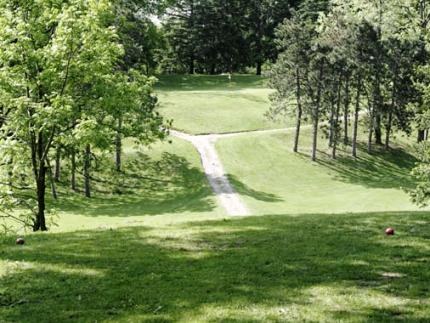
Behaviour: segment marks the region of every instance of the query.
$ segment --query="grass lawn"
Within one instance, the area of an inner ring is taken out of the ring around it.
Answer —
[[[411,187],[413,183],[410,172],[416,161],[408,152],[410,148],[404,143],[389,152],[380,151],[371,155],[366,154],[364,146],[360,151],[358,160],[354,160],[341,151],[338,161],[333,161],[328,157],[326,148],[327,142],[324,138],[320,140],[319,160],[315,163],[309,161],[310,131],[308,127],[302,134],[301,150],[299,154],[292,153],[293,132],[272,134],[256,134],[219,140],[217,144],[218,151],[234,186],[241,195],[253,214],[283,214],[365,212],[419,210],[410,201],[403,189]],[[402,142],[400,137],[397,142]]]
[[[160,77],[160,81],[157,87],[157,93],[160,103],[160,112],[169,119],[174,119],[173,128],[193,134],[212,133],[221,133],[262,129],[282,128],[291,125],[291,121],[277,122],[270,121],[263,115],[270,107],[269,95],[271,91],[265,84],[266,80],[261,77],[246,75],[234,75],[230,83],[227,76],[198,76],[166,76]]]
[[[62,174],[62,184],[58,185],[59,195],[58,201],[54,201],[48,191],[48,207],[56,210],[57,215],[52,219],[58,226],[50,226],[50,231],[59,232],[79,230],[98,229],[126,226],[152,225],[172,223],[194,220],[204,217],[218,219],[224,215],[223,209],[219,207],[203,171],[198,153],[190,143],[171,137],[172,143],[165,142],[154,145],[150,148],[136,147],[130,140],[125,143],[124,152],[125,172],[119,176],[113,169],[110,173],[104,166],[102,173],[95,172],[92,176],[96,179],[92,181],[93,196],[90,200],[83,197],[83,192],[73,193],[66,187],[68,178],[67,174]],[[78,176],[78,183],[83,184],[83,178]]]
[[[430,322],[430,214],[414,207],[402,189],[413,186],[409,173],[415,162],[405,139],[397,138],[394,150],[368,155],[361,148],[358,160],[352,160],[342,148],[337,163],[327,158],[326,140],[320,142],[319,162],[309,162],[309,128],[303,132],[300,155],[291,153],[292,132],[272,134],[250,134],[218,140],[217,149],[233,184],[255,217],[227,217],[217,203],[204,175],[198,153],[190,143],[173,138],[171,143],[156,144],[151,149],[135,147],[130,141],[125,143],[125,171],[120,177],[106,167],[102,173],[93,172],[94,197],[90,200],[66,189],[68,175],[64,174],[59,188],[60,200],[47,200],[58,212],[57,225],[47,233],[25,234],[25,246],[15,246],[13,236],[0,236],[0,322],[266,322]],[[158,87],[164,113],[172,117],[177,112],[176,127],[193,133],[234,131],[276,127],[258,119],[268,107],[263,79],[249,76],[233,77],[232,83],[226,83],[226,76],[211,77],[195,76],[189,78],[172,76],[162,79]],[[386,237],[383,230],[389,226],[396,228],[396,236]]]
[[[11,240],[0,245],[0,322],[246,322],[428,322],[430,318],[429,216],[425,213],[414,212],[408,213],[394,213],[281,216],[269,216],[193,222],[170,225],[144,226],[116,229],[30,235],[24,247],[14,246]],[[382,231],[390,224],[397,229],[397,235],[387,238]]]

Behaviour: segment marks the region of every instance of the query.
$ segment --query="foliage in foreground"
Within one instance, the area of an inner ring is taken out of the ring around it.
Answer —
[[[61,157],[66,156],[69,161],[66,165],[70,167],[72,189],[76,189],[77,158],[82,158],[82,167],[84,175],[86,196],[91,197],[90,180],[90,169],[97,153],[109,151],[116,142],[116,159],[118,171],[121,164],[121,141],[124,136],[133,136],[145,144],[164,137],[163,120],[155,111],[156,100],[152,93],[153,80],[142,75],[136,70],[119,71],[118,67],[124,52],[113,24],[115,13],[109,1],[74,1],[0,1],[1,16],[0,21],[0,176],[1,217],[11,218],[26,225],[30,223],[35,231],[47,229],[45,214],[47,207],[45,199],[48,180],[51,185],[52,193],[56,196],[55,180],[59,177]],[[34,191],[32,198],[22,199],[17,192]],[[17,209],[27,209],[28,213],[19,218],[12,212]],[[51,169],[55,158],[55,176]]]

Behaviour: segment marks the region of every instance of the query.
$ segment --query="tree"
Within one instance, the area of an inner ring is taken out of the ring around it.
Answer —
[[[297,13],[293,13],[292,17],[284,21],[277,31],[277,43],[280,54],[270,73],[270,85],[277,91],[270,97],[274,107],[269,111],[269,115],[275,118],[279,114],[287,115],[292,110],[296,116],[296,127],[294,141],[293,151],[298,152],[300,133],[303,115],[305,111],[304,89],[308,71],[309,63],[308,57],[311,50],[311,45],[312,31],[309,29],[310,25]]]
[[[4,115],[0,130],[0,154],[8,161],[16,155],[18,160],[13,168],[4,165],[0,166],[1,174],[11,173],[10,177],[25,182],[28,188],[34,188],[37,203],[34,209],[27,200],[16,198],[8,200],[12,203],[29,206],[35,214],[31,217],[33,230],[47,230],[45,215],[46,207],[45,197],[47,176],[49,172],[50,158],[56,155],[55,149],[61,145],[72,152],[72,168],[76,167],[76,151],[84,151],[87,194],[89,196],[89,169],[91,148],[106,149],[112,146],[113,125],[119,109],[127,117],[138,114],[143,137],[162,136],[165,131],[160,129],[161,119],[154,111],[154,99],[150,94],[152,81],[136,73],[124,75],[116,70],[123,53],[122,47],[118,42],[118,37],[112,25],[114,20],[113,9],[109,1],[99,0],[43,1],[0,1],[0,9],[3,13],[0,19],[0,97]],[[127,107],[116,104],[131,94],[137,94]],[[26,174],[29,164],[33,174]],[[72,185],[76,185],[74,178]]]

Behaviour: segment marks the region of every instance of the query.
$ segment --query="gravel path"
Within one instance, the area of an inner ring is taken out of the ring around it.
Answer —
[[[274,129],[272,130],[264,130],[245,132],[241,132],[221,134],[195,135],[191,135],[181,132],[173,130],[170,131],[171,135],[184,140],[191,142],[199,152],[204,170],[210,184],[213,190],[217,196],[221,204],[226,211],[228,215],[235,216],[245,216],[250,214],[246,206],[241,199],[239,194],[233,188],[228,178],[215,148],[215,144],[218,139],[231,137],[255,133],[274,133],[289,130],[287,129]]]
[[[202,164],[210,185],[217,196],[221,204],[226,211],[228,215],[235,216],[244,216],[249,215],[249,211],[241,199],[238,193],[234,190],[227,177],[225,171],[216,151],[215,144],[218,135],[208,135],[194,136],[183,133],[177,131],[171,130],[171,134],[176,137],[183,139],[192,143],[198,151],[201,157]]]

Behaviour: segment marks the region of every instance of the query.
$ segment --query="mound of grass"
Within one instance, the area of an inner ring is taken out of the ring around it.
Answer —
[[[24,247],[15,246],[12,240],[0,246],[0,317],[2,322],[201,322],[369,322],[427,322],[430,316],[429,289],[430,272],[428,264],[430,229],[428,213],[404,213],[279,216],[268,216],[212,221],[191,222],[167,226],[125,228],[102,231],[89,231],[29,236]],[[394,237],[386,237],[382,232],[387,225],[395,226],[397,233]]]
[[[268,120],[264,115],[270,108],[269,96],[272,91],[265,86],[265,78],[247,75],[234,75],[230,83],[227,76],[198,76],[163,76],[157,88],[157,93],[160,103],[160,112],[169,119],[173,119],[173,128],[193,134],[220,133],[288,127],[292,123],[288,120],[277,122]]]
[[[218,141],[217,148],[234,187],[243,197],[253,214],[316,213],[373,212],[419,210],[410,201],[403,189],[412,187],[414,183],[409,173],[417,160],[408,152],[407,146],[397,146],[388,152],[381,150],[370,155],[366,153],[364,147],[359,151],[359,158],[355,160],[349,156],[349,147],[340,147],[338,160],[332,161],[328,155],[326,139],[320,141],[319,161],[315,163],[310,162],[310,128],[303,130],[300,154],[295,154],[291,151],[293,136],[293,132],[270,134],[256,134],[229,138]]]

